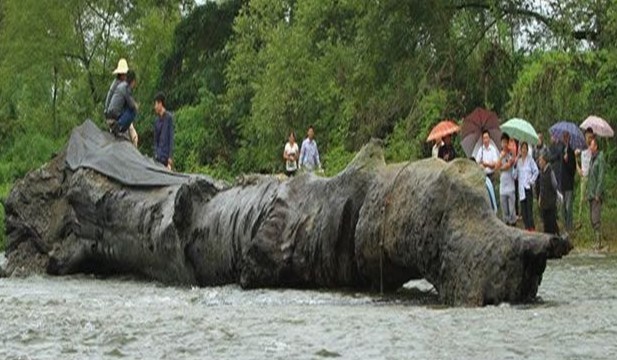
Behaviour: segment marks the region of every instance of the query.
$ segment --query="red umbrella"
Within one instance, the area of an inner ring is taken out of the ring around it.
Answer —
[[[491,111],[478,107],[463,120],[462,129],[462,140],[461,145],[468,156],[473,156],[473,151],[475,144],[482,138],[482,133],[486,130],[488,131],[492,140],[496,143],[500,142],[501,133],[498,115]]]
[[[439,139],[449,135],[451,135],[459,131],[460,127],[453,121],[449,120],[445,120],[438,123],[431,131],[427,139],[427,142]]]

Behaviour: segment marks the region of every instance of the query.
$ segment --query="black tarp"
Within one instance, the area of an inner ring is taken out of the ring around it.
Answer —
[[[125,185],[132,186],[166,186],[186,183],[190,179],[188,175],[170,172],[166,168],[140,153],[130,142],[114,138],[112,134],[102,131],[90,120],[86,120],[83,124],[73,130],[68,145],[66,155],[66,161],[69,167],[74,171],[80,168],[88,168],[96,171]]]

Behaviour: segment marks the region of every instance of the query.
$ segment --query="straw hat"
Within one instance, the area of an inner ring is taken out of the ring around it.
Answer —
[[[124,58],[121,58],[118,63],[117,67],[113,72],[113,74],[126,74],[128,71],[129,70],[127,62]]]

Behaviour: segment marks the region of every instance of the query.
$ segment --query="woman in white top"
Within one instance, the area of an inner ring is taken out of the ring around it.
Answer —
[[[291,131],[288,138],[288,141],[285,146],[284,150],[283,157],[285,161],[285,165],[286,175],[290,177],[294,176],[298,169],[298,162],[299,148],[295,138],[295,132]]]
[[[439,139],[436,139],[434,144],[432,148],[432,157],[434,158],[438,158],[439,148],[444,145],[441,138],[437,138]]]
[[[536,163],[532,157],[528,154],[529,150],[528,144],[526,142],[522,142],[520,146],[520,153],[513,173],[518,180],[518,186],[521,209],[525,229],[529,231],[535,231],[535,228],[533,216],[533,196],[532,187],[536,180],[539,174],[539,171]]]

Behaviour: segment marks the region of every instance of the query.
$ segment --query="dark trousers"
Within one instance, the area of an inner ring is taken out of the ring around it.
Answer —
[[[557,210],[555,207],[550,209],[542,209],[541,211],[544,228],[544,233],[553,234],[558,235],[559,232],[556,218]]]
[[[168,163],[168,159],[164,159],[157,157],[155,157],[155,161],[160,164],[166,167],[167,167]]]
[[[563,214],[565,227],[566,231],[571,231],[573,227],[573,198],[574,192],[571,190],[567,190],[562,194],[564,195],[563,210]]]
[[[599,232],[601,229],[601,219],[602,201],[597,201],[594,199],[589,201],[590,207],[590,217],[592,228],[593,226],[594,231]]]
[[[529,230],[533,230],[535,228],[533,216],[533,194],[531,189],[525,189],[525,199],[521,201],[521,211],[525,228],[525,229]]]
[[[120,132],[123,132],[127,130],[136,117],[136,112],[130,108],[126,108],[125,110],[120,116],[117,121],[120,128]]]

